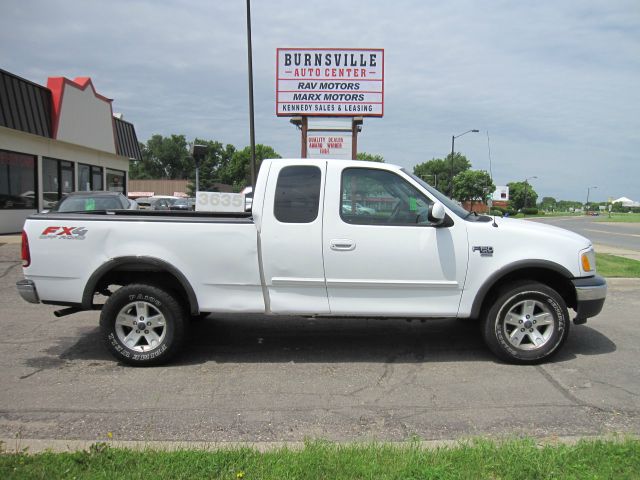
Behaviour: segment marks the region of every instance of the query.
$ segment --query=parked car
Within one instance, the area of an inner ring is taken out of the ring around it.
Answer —
[[[136,199],[137,204],[138,202],[139,208],[140,210],[144,210],[151,209],[151,202],[150,197],[141,197]]]
[[[140,210],[169,210],[173,203],[177,201],[180,197],[159,195],[148,197],[141,197],[136,200],[138,202]]]
[[[82,191],[78,192],[72,192],[63,197],[58,203],[51,208],[50,212],[57,212],[61,213],[70,212],[78,212],[102,210],[109,210],[138,209],[138,205],[136,201],[127,199],[122,193],[110,191]]]
[[[194,208],[194,202],[190,201],[192,200],[188,198],[179,198],[171,205],[169,207],[170,210],[189,211],[193,210]]]

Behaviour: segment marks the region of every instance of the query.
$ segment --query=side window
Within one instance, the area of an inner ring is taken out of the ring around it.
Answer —
[[[340,215],[345,222],[355,224],[392,225],[428,225],[428,210],[432,202],[410,184],[394,173],[382,170],[363,168],[348,168],[343,171],[341,185],[341,200]]]
[[[321,177],[321,172],[319,168],[314,166],[290,166],[282,169],[277,180],[274,204],[274,215],[277,220],[284,223],[311,223],[318,217]]]

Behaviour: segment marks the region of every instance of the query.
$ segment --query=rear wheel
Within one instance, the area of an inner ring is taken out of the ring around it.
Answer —
[[[158,287],[142,284],[132,284],[120,288],[109,297],[102,310],[100,321],[103,336],[110,351],[118,360],[131,365],[140,366],[158,365],[166,362],[178,352],[183,342],[185,331],[185,313],[173,295]]]
[[[503,289],[484,317],[483,332],[485,341],[490,349],[499,357],[511,363],[532,364],[543,362],[556,353],[568,336],[570,321],[566,305],[561,296],[554,290],[538,282],[526,281],[528,282],[518,282]]]

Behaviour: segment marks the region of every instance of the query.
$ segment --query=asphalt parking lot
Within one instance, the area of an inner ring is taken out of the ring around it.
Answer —
[[[530,435],[545,437],[640,432],[640,328],[638,320],[640,280],[613,279],[603,313],[585,325],[574,326],[562,352],[550,363],[540,366],[514,366],[500,363],[486,350],[476,326],[464,321],[417,322],[343,319],[311,320],[257,316],[209,318],[193,325],[185,352],[172,366],[143,369],[122,366],[113,360],[99,338],[97,313],[84,313],[57,319],[52,313],[55,307],[26,304],[17,294],[14,283],[21,278],[18,244],[0,244],[0,366],[0,438],[105,440],[109,431],[117,440],[292,441],[314,438],[345,441],[358,440],[454,439],[482,435],[495,436]]]

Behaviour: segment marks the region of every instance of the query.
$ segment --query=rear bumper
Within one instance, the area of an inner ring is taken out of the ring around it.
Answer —
[[[40,301],[34,281],[28,280],[21,280],[16,283],[17,289],[21,297],[26,301],[30,303],[40,303]]]
[[[576,308],[577,318],[581,319],[585,319],[598,315],[601,311],[605,301],[607,290],[606,280],[602,277],[597,275],[593,277],[572,279],[576,292],[576,297],[577,303]]]

